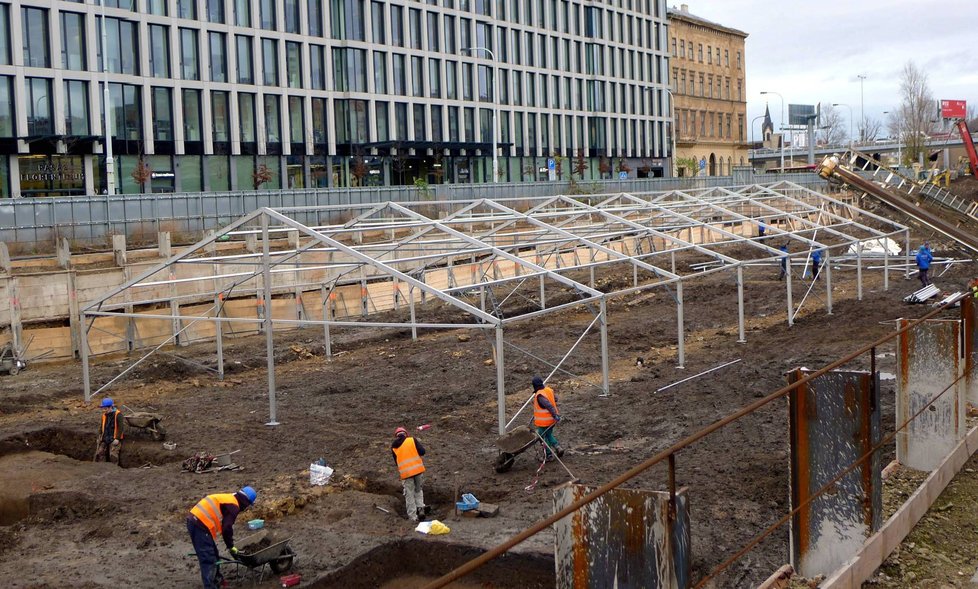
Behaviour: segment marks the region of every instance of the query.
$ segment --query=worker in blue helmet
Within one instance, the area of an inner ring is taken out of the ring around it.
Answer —
[[[115,406],[112,398],[104,398],[101,402],[102,413],[95,458],[95,462],[108,462],[118,465],[120,460],[120,455],[124,433],[122,413]]]
[[[238,550],[234,545],[233,526],[238,515],[252,505],[257,498],[257,492],[249,485],[234,493],[221,493],[208,495],[197,503],[190,511],[187,521],[187,527],[200,567],[204,589],[215,589],[220,588],[223,580],[216,564],[218,560],[217,537],[221,535],[226,546],[233,557],[237,556]]]

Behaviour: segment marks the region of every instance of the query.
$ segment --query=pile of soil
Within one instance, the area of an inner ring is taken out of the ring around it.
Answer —
[[[974,201],[978,201],[978,179],[973,176],[962,176],[950,182],[949,191],[958,196]]]

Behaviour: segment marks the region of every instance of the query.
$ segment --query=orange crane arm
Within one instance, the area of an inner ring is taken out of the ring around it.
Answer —
[[[965,120],[960,120],[957,125],[962,138],[962,140],[969,157],[971,172],[973,176],[978,177],[978,154],[972,139],[972,137]]]

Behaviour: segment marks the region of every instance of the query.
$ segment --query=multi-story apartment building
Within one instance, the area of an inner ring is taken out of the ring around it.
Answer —
[[[240,190],[381,184],[492,181],[492,147],[497,142],[501,182],[548,178],[548,159],[555,159],[555,174],[567,180],[575,170],[584,178],[661,175],[671,169],[667,121],[668,38],[665,0],[133,0],[16,0],[0,3],[0,196],[44,196],[100,193],[106,191],[104,84],[108,84],[110,126],[118,192]],[[498,133],[493,126],[493,112],[498,112]]]
[[[715,23],[690,13],[687,5],[683,3],[679,9],[672,8],[668,10],[671,59],[672,91],[675,100],[676,152],[678,161],[695,162],[694,170],[680,167],[679,173],[707,175],[729,175],[733,165],[746,165],[748,158],[746,128],[745,42],[747,33]]]

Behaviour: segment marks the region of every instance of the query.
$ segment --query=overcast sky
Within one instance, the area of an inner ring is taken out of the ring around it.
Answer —
[[[884,120],[883,111],[893,110],[899,103],[900,72],[907,61],[912,60],[927,72],[929,85],[935,99],[967,100],[970,106],[978,102],[978,0],[888,0],[884,2],[816,2],[797,0],[749,0],[695,1],[688,2],[690,13],[749,33],[746,43],[748,121],[763,113],[768,99],[775,125],[779,125],[781,102],[775,95],[761,96],[760,91],[781,92],[786,104],[845,103],[851,105],[858,126],[860,107],[860,74],[864,74],[865,116]],[[848,120],[849,110],[839,106],[844,118]],[[759,120],[753,132],[759,135]]]

